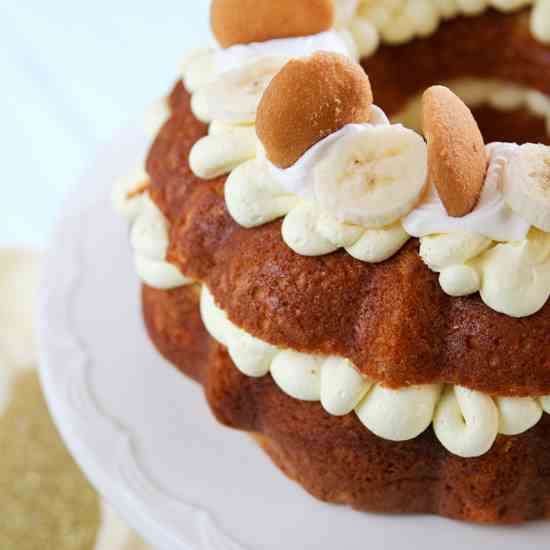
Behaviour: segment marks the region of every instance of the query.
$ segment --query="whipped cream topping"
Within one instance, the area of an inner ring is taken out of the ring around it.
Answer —
[[[186,55],[182,65],[183,80],[188,90],[192,92],[223,77],[226,73],[245,68],[249,65],[265,59],[279,59],[283,64],[290,59],[300,57],[306,57],[318,51],[327,51],[348,56],[353,55],[355,48],[353,44],[350,49],[349,37],[346,33],[341,31],[332,30],[314,35],[300,37],[277,39],[247,44],[239,44],[223,49],[204,48],[195,50]]]
[[[271,80],[290,59],[309,56],[320,51],[326,51],[354,57],[356,53],[355,46],[348,32],[332,30],[315,35],[283,39],[275,39],[260,43],[236,45],[225,49],[200,51],[187,57],[183,65],[183,77],[186,88],[192,92],[191,108],[196,117],[200,120],[207,123],[214,121],[236,124],[254,124],[257,107],[264,92]]]
[[[505,201],[499,185],[506,162],[515,152],[517,145],[500,143],[487,145],[490,161],[486,181],[479,200],[473,211],[468,215],[458,218],[449,216],[437,192],[436,188],[432,185],[427,196],[419,206],[403,219],[403,226],[410,236],[421,237],[433,234],[458,232],[478,234],[496,241],[512,241],[525,239],[531,225],[517,214],[512,211]]]
[[[288,192],[294,194],[305,199],[312,199],[314,195],[315,169],[321,160],[325,157],[328,150],[334,143],[348,136],[360,134],[369,125],[365,124],[349,124],[326,137],[314,145],[304,153],[296,163],[286,169],[282,169],[274,165],[265,157],[265,161],[272,176]],[[383,111],[375,105],[372,106],[372,117],[369,124],[375,126],[390,125],[389,120]]]
[[[189,160],[191,168],[196,175],[204,179],[211,179],[229,172],[247,160],[254,158],[259,147],[254,128],[257,108],[265,90],[273,78],[290,59],[309,56],[318,51],[328,51],[353,57],[355,48],[348,34],[343,31],[328,31],[317,35],[284,39],[277,39],[264,42],[233,46],[222,50],[200,50],[187,55],[182,69],[186,86],[192,92],[191,107],[194,114],[198,119],[211,125],[208,136],[200,140],[193,146]]]
[[[453,218],[448,215],[434,188],[421,205],[403,220],[403,226],[407,233],[420,238],[420,254],[424,262],[431,270],[440,273],[439,281],[442,289],[451,296],[464,296],[479,292],[483,302],[494,310],[513,317],[526,317],[536,313],[542,309],[550,297],[550,234],[536,229],[524,218],[512,210],[503,191],[503,183],[510,175],[508,168],[517,164],[520,145],[496,143],[486,146],[490,157],[490,163],[484,188],[479,202],[473,212],[461,218]],[[519,182],[510,182],[516,187]]]
[[[425,431],[431,424],[440,442],[452,453],[465,458],[481,456],[490,450],[498,434],[513,435],[523,433],[538,423],[544,411],[550,413],[550,397],[494,397],[459,386],[435,384],[411,386],[399,389],[390,389],[362,375],[349,360],[341,357],[307,354],[288,349],[281,349],[252,336],[231,322],[225,312],[217,306],[207,287],[203,285],[201,297],[201,316],[206,327],[212,337],[227,348],[236,368],[248,376],[261,377],[269,373],[282,391],[295,399],[320,403],[329,414],[339,416],[355,413],[367,429],[383,439],[400,442],[413,439]]]
[[[193,280],[183,275],[177,266],[167,261],[166,257],[170,242],[170,226],[163,214],[150,197],[147,188],[149,181],[148,176],[143,168],[139,168],[131,175],[118,181],[112,190],[112,202],[114,209],[131,223],[130,240],[134,256],[134,264],[138,275],[143,282],[149,286],[160,289],[170,289],[192,284]]]
[[[396,253],[410,238],[400,223],[392,223],[387,226],[371,229],[344,221],[320,206],[315,186],[317,167],[334,145],[349,137],[358,136],[373,126],[390,127],[389,122],[382,110],[373,105],[373,119],[371,124],[350,124],[320,141],[312,147],[291,167],[283,170],[275,166],[266,158],[265,153],[259,146],[257,158],[240,165],[232,171],[225,184],[225,197],[227,208],[235,221],[245,227],[256,227],[283,216],[282,237],[286,244],[297,253],[306,256],[319,256],[344,248],[356,259],[372,263],[384,261]]]
[[[249,62],[268,57],[280,57],[286,60],[301,57],[307,57],[319,51],[326,51],[348,56],[350,55],[349,49],[345,41],[337,31],[327,31],[319,34],[302,37],[276,39],[259,43],[241,44],[218,50],[214,54],[214,63],[216,75],[220,76],[225,72],[241,68]]]

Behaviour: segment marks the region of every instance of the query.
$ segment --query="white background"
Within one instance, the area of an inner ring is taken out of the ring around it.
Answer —
[[[0,137],[2,172],[0,207],[0,245],[45,246],[53,224],[67,192],[94,158],[98,150],[134,118],[141,116],[151,102],[168,91],[178,75],[178,67],[185,50],[208,42],[208,0],[92,0],[0,0]]]

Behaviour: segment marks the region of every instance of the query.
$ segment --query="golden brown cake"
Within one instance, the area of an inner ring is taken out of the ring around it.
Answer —
[[[241,45],[195,54],[185,62],[184,76],[167,99],[170,114],[156,136],[144,169],[116,187],[114,200],[130,221],[137,270],[143,281],[143,312],[148,332],[157,349],[176,367],[202,385],[213,413],[223,425],[253,433],[277,466],[317,498],[367,511],[391,513],[431,513],[474,522],[508,523],[550,517],[550,356],[550,148],[535,143],[550,143],[550,8],[545,0],[523,9],[499,1],[510,13],[492,10],[481,0],[475,15],[460,13],[456,2],[424,2],[425,12],[411,13],[411,1],[393,13],[384,0],[335,3],[334,30],[309,37],[283,38],[272,29],[260,46],[240,34]],[[345,51],[351,60],[359,56],[375,93],[371,116],[345,117],[372,104],[372,94],[359,80],[343,112],[337,85],[330,97],[330,78],[343,72]],[[308,86],[295,86],[291,74],[302,63]],[[320,105],[327,119],[315,127]],[[215,10],[217,34],[223,25]],[[451,213],[444,196],[458,209]],[[296,127],[300,143],[290,139]],[[412,128],[426,133],[428,144]]]

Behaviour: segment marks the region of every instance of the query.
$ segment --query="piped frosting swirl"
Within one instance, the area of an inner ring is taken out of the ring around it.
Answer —
[[[130,240],[134,258],[134,264],[138,275],[145,284],[158,289],[170,289],[191,284],[192,280],[181,273],[178,267],[166,260],[170,239],[168,221],[158,207],[150,197],[148,192],[149,178],[143,168],[139,168],[128,177],[120,179],[112,190],[112,202],[115,210],[131,223]]]

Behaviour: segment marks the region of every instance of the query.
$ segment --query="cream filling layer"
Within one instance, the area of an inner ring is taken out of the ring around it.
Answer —
[[[431,424],[438,439],[450,452],[462,457],[478,457],[488,452],[499,434],[516,435],[525,432],[538,423],[544,411],[550,413],[550,397],[530,398],[493,397],[459,386],[437,384],[412,386],[396,390],[387,388],[364,376],[346,358],[307,354],[271,345],[252,336],[231,322],[224,311],[218,307],[207,287],[203,285],[201,299],[201,315],[206,328],[213,338],[226,347],[235,366],[246,376],[261,377],[270,374],[281,390],[293,398],[304,401],[319,402],[328,413],[335,416],[342,416],[354,412],[365,427],[381,438],[393,441],[403,441],[413,439],[425,431]]]
[[[194,92],[205,86],[217,81],[225,74],[253,64],[263,59],[278,58],[284,63],[292,58],[307,57],[318,51],[328,51],[348,56],[354,53],[354,50],[350,51],[348,35],[339,30],[333,30],[314,35],[302,37],[269,40],[265,42],[235,45],[225,49],[203,48],[191,51],[184,59],[181,66],[184,84],[190,92]]]
[[[138,275],[143,282],[150,287],[167,290],[191,284],[195,281],[182,274],[178,267],[166,261],[166,257],[170,242],[170,227],[168,222],[161,211],[151,199],[148,192],[144,187],[148,184],[149,179],[147,174],[143,168],[139,168],[131,175],[118,181],[113,188],[112,197],[112,202],[114,209],[131,223],[130,241],[134,257],[134,263]]]

